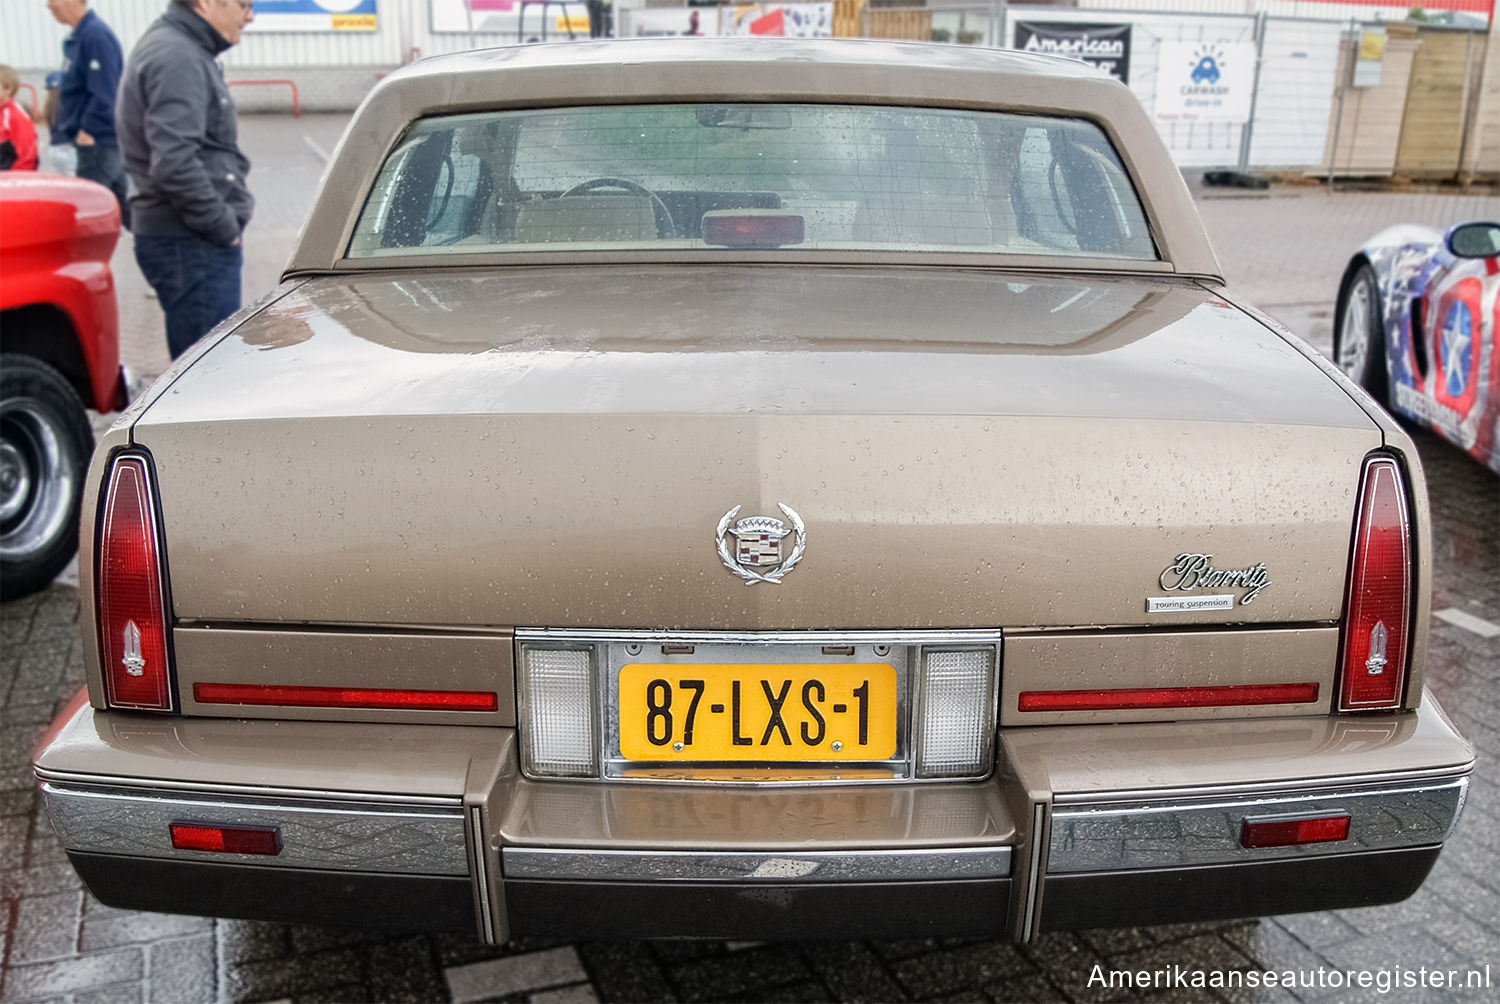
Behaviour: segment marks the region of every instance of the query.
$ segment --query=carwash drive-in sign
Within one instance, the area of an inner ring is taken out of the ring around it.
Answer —
[[[1256,49],[1252,42],[1161,42],[1158,51],[1158,76],[1155,105],[1156,119],[1164,121],[1245,123],[1249,119],[1253,92]]]
[[[1014,27],[1014,48],[1024,51],[1063,56],[1081,60],[1107,72],[1123,83],[1129,83],[1131,25],[1048,21],[1016,21]]]

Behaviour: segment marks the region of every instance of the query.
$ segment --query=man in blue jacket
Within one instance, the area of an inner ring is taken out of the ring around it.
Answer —
[[[116,93],[121,77],[123,59],[121,45],[112,30],[97,14],[87,8],[87,0],[47,0],[47,7],[54,17],[72,30],[62,45],[64,57],[54,132],[66,137],[77,149],[76,175],[109,187],[120,203],[123,225],[130,226],[126,179],[117,140],[114,121]]]
[[[174,359],[240,306],[242,255],[241,237],[255,205],[245,179],[251,164],[238,147],[236,110],[215,57],[237,43],[252,18],[252,0],[173,0],[166,13],[148,28],[132,52],[121,83],[116,118],[121,151],[132,183],[131,203],[136,260],[165,310],[169,350]]]

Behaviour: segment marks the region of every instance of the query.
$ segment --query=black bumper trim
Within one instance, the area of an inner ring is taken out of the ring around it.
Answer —
[[[582,938],[682,938],[774,940],[901,938],[969,936],[997,937],[1004,934],[1011,882],[1010,878],[927,882],[793,884],[704,882],[647,883],[507,880],[506,897],[512,934]]]
[[[1257,862],[1134,871],[1048,875],[1044,882],[1040,929],[1044,931],[1118,927],[1217,920],[1380,905],[1406,900],[1421,884],[1440,854],[1440,846]]]
[[[104,904],[123,909],[334,926],[379,927],[406,930],[476,931],[472,886],[468,877],[383,874],[134,857],[84,852],[69,852],[69,860],[92,894]]]

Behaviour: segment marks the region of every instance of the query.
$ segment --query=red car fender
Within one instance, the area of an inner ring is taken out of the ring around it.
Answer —
[[[35,305],[52,305],[65,312],[77,336],[85,363],[91,392],[85,403],[103,412],[115,410],[120,379],[117,302],[110,262],[120,231],[119,208],[111,192],[96,183],[66,176],[28,173],[0,177],[0,210],[6,223],[0,229],[0,265],[4,278],[0,285],[0,310]]]

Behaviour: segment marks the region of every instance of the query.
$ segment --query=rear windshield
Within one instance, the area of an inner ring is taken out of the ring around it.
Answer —
[[[986,112],[859,106],[775,104],[677,104],[612,106],[482,113],[424,119],[414,124],[384,163],[363,210],[348,252],[355,259],[388,255],[658,249],[789,249],[1050,254],[1156,259],[1140,202],[1112,147],[1096,125],[1075,119]]]

